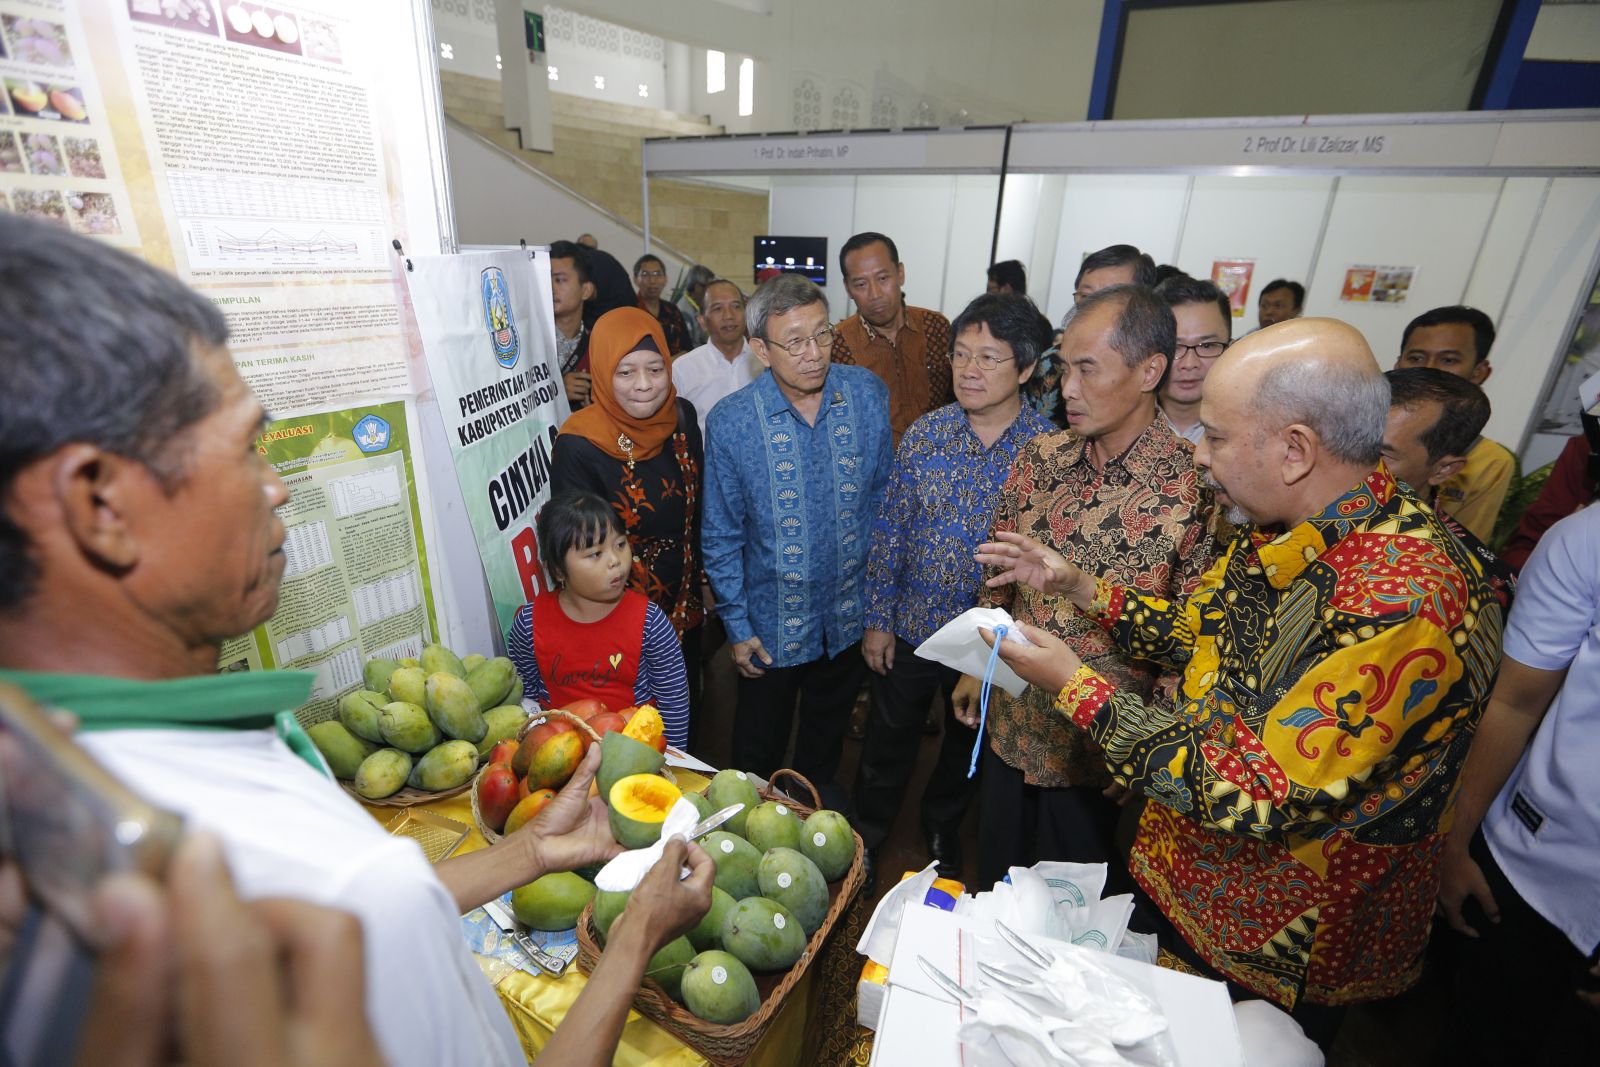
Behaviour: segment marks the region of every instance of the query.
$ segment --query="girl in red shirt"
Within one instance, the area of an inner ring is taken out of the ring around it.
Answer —
[[[634,557],[619,517],[603,499],[589,492],[564,491],[554,494],[537,515],[535,529],[542,565],[557,587],[519,609],[508,637],[508,653],[523,678],[528,695],[544,707],[564,707],[582,698],[594,698],[614,710],[650,702],[661,712],[668,743],[681,749],[687,742],[689,717],[687,676],[679,642],[666,614],[642,593],[628,587]]]

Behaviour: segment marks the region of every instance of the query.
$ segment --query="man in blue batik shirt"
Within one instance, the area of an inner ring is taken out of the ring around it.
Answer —
[[[866,670],[860,651],[865,611],[865,572],[871,529],[891,466],[888,389],[867,369],[830,364],[835,337],[824,292],[801,276],[784,274],[763,284],[746,304],[749,345],[768,370],[714,407],[707,420],[702,555],[739,675],[732,749],[733,767],[767,776],[778,767],[788,742],[798,695],[801,718],[792,765],[815,784],[829,807],[844,807],[843,789],[833,782],[851,709]]]
[[[869,850],[876,850],[891,831],[913,769],[929,704],[940,690],[947,698],[961,676],[954,669],[914,656],[915,647],[955,616],[976,605],[982,575],[972,553],[989,535],[997,494],[1024,442],[1055,427],[1021,398],[1021,391],[1050,341],[1051,327],[1027,296],[1008,293],[979,296],[954,320],[950,357],[956,401],[920,417],[903,436],[873,533],[867,567],[864,657],[871,671],[871,713],[854,793],[855,827]],[[966,774],[976,733],[947,714],[940,754],[922,798],[921,820],[929,851],[943,877],[960,877],[958,827],[972,795]]]

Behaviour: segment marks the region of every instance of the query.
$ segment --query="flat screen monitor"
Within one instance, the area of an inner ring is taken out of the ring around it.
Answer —
[[[826,237],[758,236],[754,239],[754,278],[758,284],[782,272],[802,274],[819,286],[826,285],[827,269],[827,241]]]

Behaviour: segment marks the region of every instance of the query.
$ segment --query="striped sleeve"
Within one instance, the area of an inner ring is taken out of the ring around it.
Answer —
[[[525,689],[525,696],[535,701],[542,707],[548,707],[550,702],[548,691],[533,652],[532,617],[532,604],[525,604],[517,613],[507,637],[507,653],[522,678]]]
[[[681,750],[686,747],[689,721],[688,685],[683,654],[679,640],[665,613],[653,603],[647,606],[643,631],[640,668],[634,686],[635,703],[651,703],[661,713],[668,743]]]

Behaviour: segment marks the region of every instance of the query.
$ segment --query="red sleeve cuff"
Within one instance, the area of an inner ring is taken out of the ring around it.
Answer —
[[[1086,666],[1080,665],[1065,686],[1059,691],[1054,702],[1056,708],[1077,726],[1087,729],[1115,692],[1115,687],[1106,679]]]

